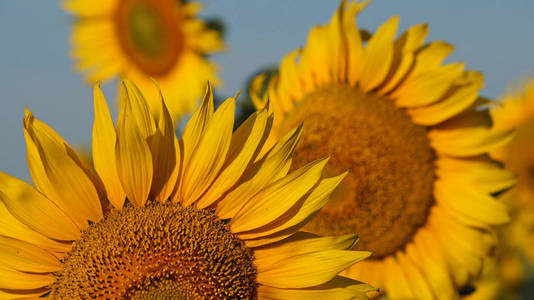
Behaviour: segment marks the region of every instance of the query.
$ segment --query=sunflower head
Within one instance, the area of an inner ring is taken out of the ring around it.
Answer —
[[[357,235],[321,236],[299,231],[324,205],[345,174],[328,177],[321,175],[329,158],[318,159],[296,170],[291,169],[292,154],[301,135],[302,126],[292,130],[271,147],[264,146],[273,121],[272,108],[268,106],[253,115],[233,132],[235,98],[228,98],[215,112],[211,90],[208,85],[203,103],[186,125],[180,138],[175,137],[173,122],[162,97],[157,113],[153,115],[141,91],[130,81],[121,82],[121,106],[117,122],[113,122],[102,92],[97,85],[94,90],[95,117],[92,146],[93,165],[85,164],[75,152],[55,131],[26,111],[24,123],[28,162],[35,187],[0,172],[0,298],[38,296],[48,293],[55,299],[91,298],[168,299],[222,298],[227,299],[286,299],[305,298],[366,299],[366,293],[376,290],[369,285],[338,275],[344,269],[369,256],[369,252],[351,250],[357,240]]]
[[[219,32],[211,29],[195,15],[202,9],[199,3],[169,0],[101,0],[97,1],[83,0],[66,0],[63,6],[76,17],[72,32],[73,55],[77,61],[77,69],[86,73],[88,82],[92,83],[115,78],[120,76],[134,80],[144,90],[151,110],[156,113],[159,102],[159,92],[154,87],[149,77],[155,78],[161,86],[172,119],[176,119],[193,110],[202,94],[206,80],[218,84],[214,65],[206,59],[206,55],[220,50],[224,48]]]
[[[518,181],[516,186],[501,196],[502,201],[508,205],[513,220],[500,230],[501,242],[499,249],[499,276],[504,285],[508,288],[515,288],[528,279],[529,275],[527,269],[534,266],[534,127],[534,79],[529,79],[522,88],[517,88],[503,96],[491,109],[491,114],[493,121],[493,127],[496,132],[511,131],[512,129],[516,133],[510,143],[498,148],[491,152],[492,157],[500,161],[509,169],[516,173]]]
[[[453,46],[441,41],[425,43],[429,27],[425,24],[416,25],[396,37],[399,18],[395,16],[389,19],[372,34],[357,28],[355,17],[368,3],[342,2],[329,24],[316,26],[311,29],[305,46],[287,54],[280,63],[278,74],[268,77],[263,73],[250,82],[251,97],[259,109],[269,99],[276,114],[271,137],[273,141],[299,123],[304,122],[302,141],[296,148],[294,168],[328,153],[333,156],[325,172],[334,174],[348,168],[349,173],[329,202],[304,229],[314,233],[327,234],[357,232],[362,235],[358,246],[374,252],[370,259],[346,271],[348,275],[363,278],[379,287],[393,299],[423,299],[437,297],[455,299],[457,288],[463,286],[480,273],[482,260],[496,243],[492,227],[504,223],[509,219],[504,205],[492,197],[494,193],[511,186],[515,181],[514,176],[489,158],[487,152],[509,142],[512,136],[509,131],[496,132],[491,130],[491,122],[488,112],[481,105],[487,103],[477,95],[483,84],[482,73],[464,69],[464,63],[443,63],[453,50]]]
[[[524,194],[526,198],[534,199],[534,94],[534,80],[531,79],[525,83],[525,87],[509,93],[503,96],[496,105],[492,108],[491,113],[494,124],[493,128],[497,131],[506,131],[515,130],[516,134],[512,142],[495,150],[491,153],[494,158],[503,162],[508,168],[517,173],[519,181],[517,188],[519,192]],[[534,201],[531,201],[532,205],[534,208]]]

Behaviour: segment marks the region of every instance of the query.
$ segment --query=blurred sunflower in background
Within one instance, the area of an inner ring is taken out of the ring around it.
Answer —
[[[509,290],[518,289],[524,282],[533,279],[534,255],[534,79],[529,79],[522,88],[517,88],[503,96],[490,110],[493,121],[493,127],[496,132],[503,132],[515,130],[516,134],[510,143],[491,152],[492,157],[501,162],[510,170],[517,174],[518,182],[513,188],[499,197],[508,205],[512,219],[510,223],[500,229],[501,242],[497,253],[499,261],[497,273],[502,285]]]
[[[357,248],[374,252],[370,258],[343,273],[349,277],[361,279],[379,288],[391,299],[459,299],[458,290],[476,278],[482,271],[482,262],[497,243],[495,226],[505,224],[509,219],[505,206],[492,195],[513,185],[516,180],[512,173],[503,169],[488,156],[488,152],[507,144],[514,136],[510,131],[492,131],[489,112],[481,106],[487,103],[477,94],[483,85],[483,76],[480,72],[464,70],[464,63],[442,63],[453,50],[451,45],[441,41],[424,44],[428,29],[426,24],[413,26],[395,39],[399,17],[392,17],[371,34],[358,29],[354,17],[368,4],[343,1],[328,25],[312,27],[305,47],[289,53],[281,60],[278,76],[260,75],[251,82],[251,96],[257,108],[263,107],[269,98],[276,115],[273,125],[273,141],[301,122],[305,124],[301,143],[296,147],[293,168],[301,167],[307,161],[332,153],[332,159],[325,172],[334,174],[347,169],[349,173],[328,203],[304,229],[315,234],[344,234],[355,232],[361,234]]]
[[[200,3],[175,0],[66,0],[63,7],[75,16],[71,40],[72,44],[72,54],[77,61],[76,69],[85,73],[88,82],[93,83],[120,77],[127,78],[137,83],[144,92],[152,111],[156,111],[159,104],[159,91],[153,86],[152,77],[159,83],[172,119],[175,120],[194,110],[202,94],[207,80],[216,86],[219,82],[215,64],[209,61],[205,55],[224,49],[224,44],[218,31],[210,29],[205,22],[195,16],[201,9]]]
[[[169,112],[161,98],[158,115],[151,114],[145,99],[136,86],[126,80],[121,86],[122,107],[115,127],[102,92],[95,86],[95,116],[92,145],[94,168],[83,164],[71,147],[51,128],[26,111],[24,123],[28,163],[35,187],[0,172],[0,298],[21,298],[49,294],[55,299],[121,298],[136,299],[205,299],[212,298],[235,299],[367,299],[366,292],[374,290],[371,286],[338,275],[341,271],[371,254],[363,251],[347,251],[358,241],[355,234],[322,237],[299,231],[324,204],[345,174],[324,178],[321,173],[328,159],[320,159],[289,173],[292,153],[301,135],[301,126],[286,135],[263,155],[258,155],[269,133],[272,122],[272,111],[267,107],[255,113],[233,133],[235,98],[229,98],[215,111],[210,87],[201,105],[187,124],[180,139],[176,138]]]

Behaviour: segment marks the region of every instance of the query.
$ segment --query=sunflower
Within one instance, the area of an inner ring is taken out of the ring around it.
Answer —
[[[216,66],[205,58],[207,54],[221,50],[224,46],[219,33],[208,28],[204,22],[195,16],[202,7],[197,3],[177,0],[66,0],[63,7],[76,17],[71,38],[72,44],[72,54],[77,61],[76,69],[85,73],[88,82],[93,83],[115,78],[119,76],[130,79],[138,84],[145,94],[150,108],[154,112],[159,104],[159,92],[154,86],[150,77],[158,81],[166,100],[166,104],[173,119],[178,119],[184,114],[193,111],[202,95],[207,80],[217,85]]]
[[[270,77],[261,74],[250,83],[251,96],[257,107],[261,107],[269,96],[276,116],[273,125],[273,140],[287,132],[294,125],[304,121],[303,138],[295,151],[294,168],[302,166],[306,160],[332,153],[332,159],[324,172],[333,174],[348,169],[349,173],[326,206],[303,230],[318,234],[343,234],[357,231],[360,235],[359,248],[373,251],[371,258],[345,271],[346,276],[363,279],[385,291],[390,299],[454,299],[458,297],[456,291],[480,273],[483,259],[496,243],[494,227],[509,220],[505,205],[494,198],[493,194],[514,184],[515,177],[488,157],[487,152],[510,141],[512,133],[505,131],[497,133],[491,130],[491,120],[487,111],[480,108],[486,101],[477,96],[484,77],[477,71],[464,71],[464,63],[441,64],[454,47],[442,41],[423,44],[429,28],[424,24],[414,26],[395,39],[398,17],[392,17],[371,34],[356,27],[355,16],[367,3],[352,2],[348,5],[343,1],[328,25],[312,27],[305,47],[291,52],[281,60],[278,74]]]
[[[520,283],[525,272],[521,266],[524,261],[531,269],[534,265],[534,78],[525,83],[525,87],[508,93],[500,99],[497,104],[492,107],[491,114],[493,121],[493,127],[496,132],[503,132],[515,129],[516,134],[510,143],[491,152],[492,157],[500,161],[509,169],[518,175],[518,183],[514,188],[501,196],[503,200],[508,206],[513,217],[511,223],[501,229],[503,255],[506,259],[506,264],[501,264],[501,275],[508,285],[516,285]]]
[[[369,252],[349,250],[357,240],[356,235],[322,236],[299,231],[325,203],[345,174],[326,178],[320,175],[328,159],[319,159],[289,174],[292,152],[301,134],[301,127],[294,130],[263,155],[259,155],[272,124],[272,110],[266,108],[254,114],[233,133],[235,98],[228,98],[215,113],[210,88],[203,101],[186,126],[180,139],[175,136],[171,119],[162,98],[159,115],[152,115],[144,98],[135,85],[127,81],[122,83],[122,105],[115,130],[105,99],[99,87],[95,87],[95,116],[92,145],[94,168],[83,164],[74,151],[55,131],[26,111],[24,125],[29,167],[36,188],[4,173],[0,173],[0,298],[37,296],[49,293],[55,299],[93,298],[236,299],[322,299],[326,297],[338,299],[367,299],[366,292],[373,290],[369,285],[337,275],[347,267],[369,256]]]

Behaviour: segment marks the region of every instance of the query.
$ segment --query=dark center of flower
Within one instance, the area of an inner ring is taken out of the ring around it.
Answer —
[[[146,299],[257,299],[256,270],[253,263],[253,252],[229,230],[229,225],[216,217],[212,211],[195,209],[190,207],[184,208],[177,204],[151,204],[145,207],[139,208],[127,205],[121,212],[111,212],[100,222],[92,225],[83,233],[81,239],[75,242],[63,262],[64,267],[57,275],[57,279],[52,288],[52,294],[55,299],[89,299],[93,298]]]
[[[391,100],[363,92],[349,86],[339,85],[331,85],[319,89],[305,96],[300,105],[285,117],[280,130],[284,132],[304,121],[303,135],[296,149],[293,168],[297,168],[314,159],[332,154],[332,158],[326,168],[326,173],[337,174],[349,169],[349,174],[334,193],[332,198],[316,217],[306,226],[305,230],[324,235],[355,233],[360,235],[358,249],[374,251],[372,258],[378,259],[388,255],[401,248],[408,242],[419,227],[425,222],[433,201],[434,155],[428,141],[425,128],[414,124],[403,110],[396,107]]]
[[[126,54],[136,66],[149,75],[157,77],[165,75],[175,66],[184,46],[184,39],[183,34],[180,30],[181,24],[181,20],[176,12],[176,6],[172,0],[157,1],[155,0],[120,0],[117,7],[115,18],[115,25],[118,38],[123,49]]]

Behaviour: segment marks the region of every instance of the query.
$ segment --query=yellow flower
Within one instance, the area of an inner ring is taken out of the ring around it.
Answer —
[[[95,115],[92,146],[94,168],[87,166],[58,134],[27,111],[24,120],[28,164],[36,188],[0,172],[0,298],[37,296],[50,292],[54,299],[123,298],[205,299],[209,298],[238,299],[325,299],[367,299],[365,293],[374,289],[368,285],[336,274],[368,256],[370,252],[348,251],[358,239],[354,234],[322,237],[299,231],[324,204],[345,174],[326,178],[320,176],[328,159],[319,159],[289,174],[292,152],[302,132],[299,127],[283,138],[263,156],[259,155],[272,125],[272,111],[266,108],[254,114],[233,133],[235,98],[228,98],[215,113],[209,87],[203,102],[186,126],[180,139],[175,137],[172,121],[162,98],[159,114],[152,116],[143,96],[134,84],[126,80],[122,85],[120,114],[115,128],[101,89],[95,86]]]
[[[274,137],[281,136],[296,124],[304,121],[303,137],[295,152],[294,166],[301,166],[307,160],[332,153],[332,159],[325,172],[334,173],[347,169],[349,173],[326,206],[304,229],[319,234],[359,232],[360,236],[359,248],[373,251],[371,258],[349,269],[345,274],[369,282],[387,293],[390,299],[456,299],[457,290],[479,274],[483,259],[497,242],[493,227],[507,222],[509,218],[504,205],[491,195],[515,184],[514,175],[501,168],[487,156],[487,152],[511,140],[510,132],[493,132],[488,112],[480,109],[480,104],[486,102],[478,97],[478,90],[483,86],[483,76],[477,71],[464,71],[464,63],[441,64],[454,47],[441,41],[424,44],[428,29],[425,24],[415,25],[395,39],[398,17],[392,17],[371,35],[359,30],[354,17],[367,3],[342,3],[328,25],[312,27],[305,47],[289,53],[281,62],[278,74],[268,79],[262,74],[251,82],[252,97],[257,107],[261,107],[268,95],[276,113],[273,127]]]
[[[177,119],[186,113],[193,111],[202,95],[207,80],[217,85],[216,66],[206,59],[205,55],[222,49],[224,45],[218,33],[206,27],[205,23],[196,17],[201,8],[200,4],[193,2],[184,3],[180,0],[66,0],[64,4],[65,9],[71,12],[77,19],[73,24],[72,41],[72,54],[77,61],[76,68],[85,73],[88,81],[92,83],[115,78],[119,76],[135,81],[144,92],[152,112],[159,104],[159,91],[155,88],[149,77],[156,79],[160,85],[172,118]]]
[[[501,249],[506,260],[506,264],[502,264],[500,273],[507,285],[518,285],[523,279],[524,271],[521,267],[521,260],[529,263],[530,267],[534,267],[534,78],[525,83],[524,89],[508,93],[491,110],[491,115],[494,123],[493,127],[496,132],[515,130],[516,134],[510,143],[491,152],[492,156],[503,163],[509,169],[518,175],[518,182],[516,186],[501,197],[508,206],[513,220],[506,226],[501,229],[502,242]]]

